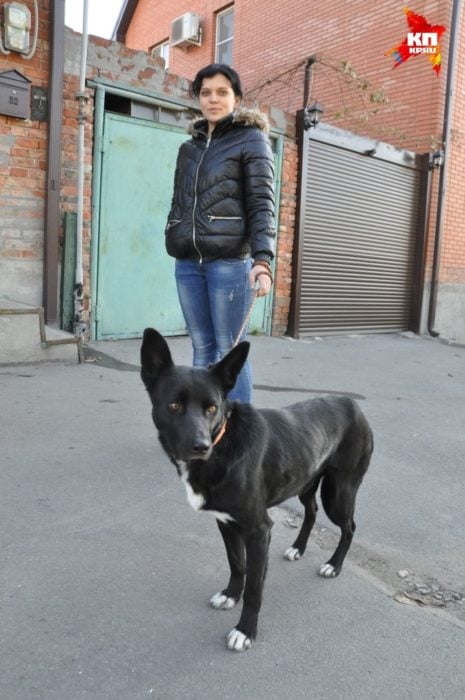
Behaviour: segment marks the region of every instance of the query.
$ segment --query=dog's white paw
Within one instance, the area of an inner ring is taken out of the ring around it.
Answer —
[[[221,592],[217,592],[210,600],[212,607],[218,610],[220,609],[225,610],[230,610],[235,606],[236,602],[235,598],[228,597]]]
[[[318,572],[320,576],[327,578],[335,577],[336,576],[336,572],[335,567],[328,563],[324,563],[326,564],[321,565]]]
[[[291,561],[299,560],[302,556],[297,548],[291,546],[285,551],[284,556],[284,557],[290,561]]]
[[[227,644],[229,649],[235,651],[241,652],[246,650],[250,648],[253,644],[253,640],[247,637],[245,634],[234,628],[228,635],[227,640]]]

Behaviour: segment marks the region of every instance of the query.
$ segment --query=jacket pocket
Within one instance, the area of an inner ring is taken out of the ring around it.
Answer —
[[[175,226],[181,222],[183,220],[181,219],[172,219],[167,222],[166,228],[165,230],[167,231],[174,226]]]

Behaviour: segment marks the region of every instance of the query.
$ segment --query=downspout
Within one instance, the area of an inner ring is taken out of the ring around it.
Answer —
[[[83,1],[83,18],[80,71],[79,91],[74,97],[79,101],[78,124],[78,175],[77,208],[76,256],[74,296],[74,335],[80,337],[84,335],[85,327],[83,320],[83,219],[84,197],[84,155],[86,114],[88,97],[85,91],[88,39],[88,0]]]
[[[62,126],[63,84],[64,68],[64,38],[65,16],[65,0],[53,0],[51,5],[52,17],[52,29],[50,59],[50,79],[48,139],[47,188],[46,192],[44,246],[43,285],[43,303],[46,323],[55,324],[57,320],[58,296],[58,236],[60,228],[60,192],[61,170]]]
[[[442,136],[445,158],[440,173],[434,245],[432,272],[427,328],[430,335],[434,337],[440,336],[438,331],[434,327],[436,319],[439,273],[441,257],[443,226],[443,209],[444,197],[447,185],[448,155],[450,141],[452,108],[455,95],[453,94],[456,75],[456,53],[460,24],[461,0],[454,0],[451,21],[451,36],[449,48],[448,65]]]

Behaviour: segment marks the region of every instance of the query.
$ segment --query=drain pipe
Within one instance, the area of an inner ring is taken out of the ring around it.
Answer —
[[[77,211],[76,258],[74,296],[74,323],[73,330],[75,336],[82,337],[85,331],[85,324],[83,320],[83,218],[84,184],[84,155],[86,114],[88,97],[85,91],[88,41],[88,0],[83,1],[83,18],[80,71],[79,91],[74,98],[79,101],[78,122],[78,176]]]
[[[439,332],[434,329],[436,318],[438,290],[443,228],[443,203],[447,180],[448,157],[451,129],[451,118],[454,99],[454,84],[456,76],[456,52],[460,27],[461,0],[454,0],[451,21],[451,37],[449,47],[448,65],[443,124],[443,135],[444,163],[440,171],[438,199],[434,245],[432,272],[427,327],[428,333],[434,337],[439,336]]]
[[[61,227],[60,202],[62,132],[63,87],[64,75],[65,40],[64,34],[65,24],[65,0],[53,0],[50,6],[52,14],[51,18],[49,100],[49,117],[47,133],[48,141],[48,151],[45,210],[43,281],[43,305],[45,313],[45,323],[55,325],[58,319],[58,260],[59,256],[58,245],[58,233]]]

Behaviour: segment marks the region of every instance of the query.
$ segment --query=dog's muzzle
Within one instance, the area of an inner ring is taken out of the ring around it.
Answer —
[[[197,459],[203,459],[205,460],[209,458],[211,454],[213,446],[211,440],[204,438],[199,438],[194,441],[192,448],[192,458]]]

